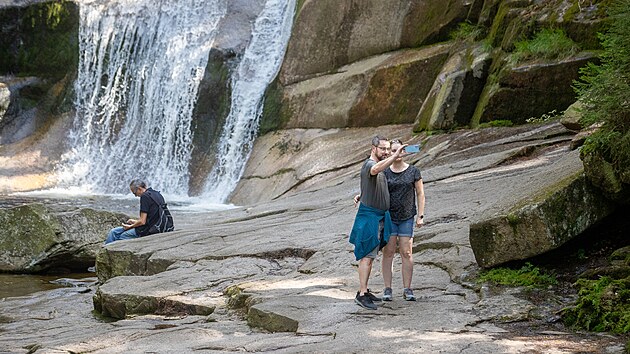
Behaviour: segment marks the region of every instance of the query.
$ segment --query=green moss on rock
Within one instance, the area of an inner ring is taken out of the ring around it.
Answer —
[[[263,108],[259,131],[260,135],[283,128],[289,121],[292,115],[291,110],[287,107],[283,100],[283,88],[277,78],[267,87],[263,104]]]
[[[49,213],[48,209],[43,204],[29,204],[22,206],[0,210],[0,248],[3,252],[0,256],[0,271],[7,271],[26,270],[28,267],[31,272],[35,272],[41,270],[38,266],[33,267],[29,267],[31,260],[41,254],[45,253],[48,248],[59,241],[59,236],[62,232],[62,228],[57,219]]]
[[[3,25],[3,34],[0,38],[0,72],[29,76],[61,78],[76,67],[78,62],[78,37],[79,15],[78,5],[71,1],[61,0],[57,1],[34,4],[24,8],[12,7],[0,9],[0,21]]]

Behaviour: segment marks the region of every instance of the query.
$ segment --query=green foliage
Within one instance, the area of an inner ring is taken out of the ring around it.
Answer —
[[[514,125],[513,121],[507,120],[494,120],[492,121],[491,121],[479,124],[478,128],[498,127],[510,127]]]
[[[458,40],[462,41],[473,42],[477,40],[483,36],[485,32],[485,30],[483,26],[472,24],[466,21],[459,24],[457,28],[450,33],[449,36],[452,40]]]
[[[630,166],[630,31],[626,30],[630,27],[630,0],[617,0],[609,8],[611,24],[607,33],[599,35],[603,49],[600,65],[590,64],[581,69],[580,81],[574,83],[574,87],[584,105],[582,124],[587,125],[597,122],[603,122],[602,128],[586,140],[582,153],[598,154],[611,163],[617,174],[627,173]]]
[[[559,119],[560,117],[556,110],[553,110],[549,112],[544,114],[539,117],[531,117],[527,119],[526,120],[527,123],[531,123],[535,124],[544,123],[554,120]]]
[[[512,59],[518,62],[530,59],[560,59],[568,57],[578,52],[580,48],[574,41],[569,38],[563,30],[559,29],[543,29],[537,32],[533,39],[521,41],[515,43],[515,48]]]
[[[580,288],[576,305],[563,311],[563,319],[564,323],[572,327],[595,331],[608,331],[616,333],[630,333],[630,279],[615,280],[609,277],[603,277],[597,280],[579,279],[576,284]]]
[[[494,268],[484,272],[480,275],[479,280],[481,282],[489,281],[499,285],[516,286],[523,286],[531,288],[543,288],[557,283],[556,278],[552,275],[544,273],[537,267],[528,262],[519,269],[503,268],[505,267]]]

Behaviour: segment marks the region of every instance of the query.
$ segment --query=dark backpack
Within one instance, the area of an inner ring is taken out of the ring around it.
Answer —
[[[151,193],[148,193],[149,197],[158,205],[160,210],[159,213],[159,219],[157,223],[153,225],[150,225],[148,231],[147,235],[166,232],[170,232],[174,230],[174,225],[172,216],[165,203],[162,204],[157,201]]]

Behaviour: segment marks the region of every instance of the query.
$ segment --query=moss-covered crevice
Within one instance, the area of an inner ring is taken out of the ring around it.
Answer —
[[[68,72],[76,69],[78,61],[78,42],[79,10],[78,5],[71,1],[62,0],[34,4],[27,7],[9,7],[0,9],[0,21],[3,25],[0,38],[0,72],[23,76],[49,77],[59,79],[65,76]]]
[[[275,130],[282,129],[289,121],[293,113],[289,107],[285,103],[283,99],[283,88],[278,79],[277,78],[267,87],[263,104],[262,114],[259,129],[259,134],[262,135]]]

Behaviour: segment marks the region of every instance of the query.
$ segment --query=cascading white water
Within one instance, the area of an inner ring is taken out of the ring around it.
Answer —
[[[186,195],[188,190],[188,171],[191,153],[192,132],[190,128],[197,90],[207,64],[208,56],[217,32],[217,27],[227,8],[226,0],[85,0],[80,3],[81,20],[79,33],[80,55],[77,80],[75,84],[77,113],[71,137],[73,147],[60,174],[60,186],[91,186],[92,191],[104,193],[127,193],[129,179],[136,177],[146,178],[154,186],[175,195]]]
[[[265,89],[277,74],[283,59],[290,34],[295,7],[295,0],[268,0],[262,12],[255,22],[251,41],[248,46],[240,63],[232,78],[232,84],[233,88],[230,111],[219,142],[217,157],[217,161],[206,183],[205,194],[212,202],[220,203],[225,202],[236,186],[244,170],[245,164],[249,156],[258,129],[263,97]]]

